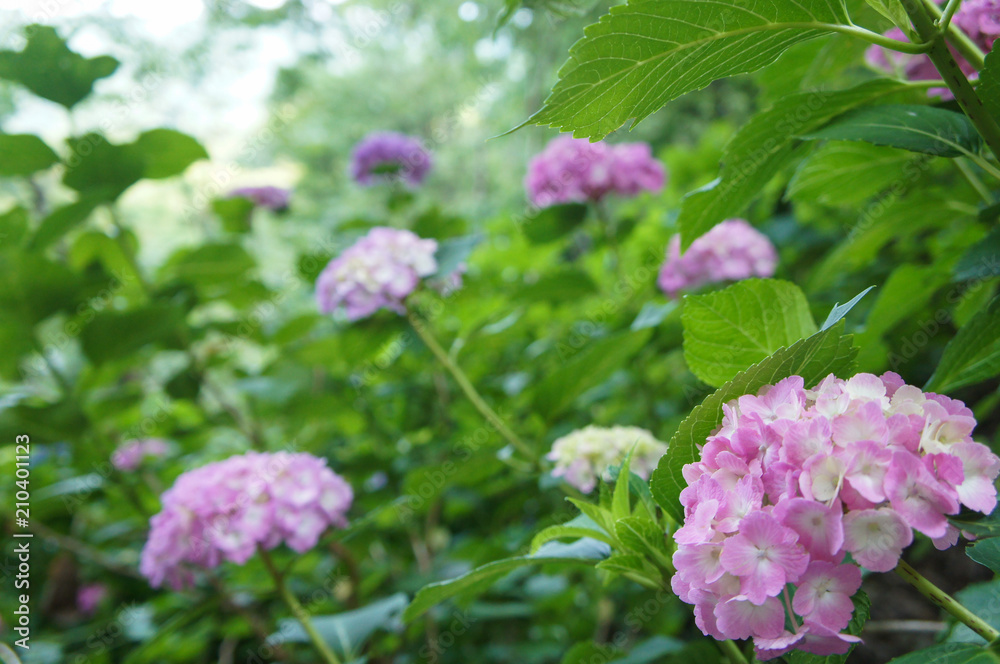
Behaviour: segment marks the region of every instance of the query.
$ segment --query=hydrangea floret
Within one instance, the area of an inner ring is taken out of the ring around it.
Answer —
[[[325,460],[306,453],[266,453],[248,452],[183,473],[162,497],[162,510],[150,519],[151,529],[141,555],[140,570],[155,588],[165,583],[176,590],[193,583],[193,568],[214,568],[224,561],[245,564],[259,548],[270,550],[284,543],[300,554],[314,547],[322,533],[331,527],[347,526],[346,513],[353,501],[353,492],[348,483],[328,467]]]
[[[562,135],[549,143],[545,149],[530,161],[525,185],[529,198],[534,205],[542,208],[562,203],[577,202],[598,202],[609,194],[632,198],[643,191],[659,192],[664,185],[665,172],[661,163],[653,157],[649,145],[643,143],[609,144],[602,141],[593,142]]]
[[[556,463],[552,475],[561,478],[584,493],[590,493],[609,468],[622,462],[631,449],[630,471],[647,480],[657,463],[667,450],[667,445],[654,437],[649,431],[633,426],[602,427],[590,425],[558,438],[546,458]]]
[[[395,132],[376,132],[368,135],[355,146],[352,157],[351,174],[355,181],[363,185],[371,185],[395,179],[400,180],[412,186],[416,186],[422,183],[430,171],[433,164],[431,154],[425,148],[421,140],[415,137]]]
[[[964,403],[905,384],[897,373],[859,374],[846,381],[831,375],[810,390],[797,375],[725,404],[722,426],[704,442],[699,460],[682,468],[687,485],[681,495],[686,521],[673,535],[677,545],[673,589],[683,601],[693,604],[697,624],[704,633],[721,640],[753,638],[758,658],[766,661],[795,648],[820,655],[844,654],[859,638],[845,632],[854,609],[851,597],[861,588],[861,567],[878,573],[894,569],[916,532],[927,535],[940,550],[956,544],[960,532],[947,520],[962,507],[989,514],[997,504],[994,481],[1000,472],[1000,459],[987,447],[970,438],[976,421]]]
[[[421,238],[409,231],[378,226],[330,262],[317,278],[316,295],[319,309],[328,315],[341,308],[351,321],[367,317],[384,308],[405,314],[404,301],[418,286],[422,278],[434,275],[438,268],[435,255],[438,245],[435,240]],[[460,276],[441,282],[450,287],[456,287],[462,283]]]
[[[742,219],[729,219],[718,224],[709,231],[695,240],[682,255],[680,235],[673,235],[668,246],[666,261],[661,268],[657,282],[661,290],[671,298],[676,298],[684,291],[690,291],[707,284],[726,281],[733,281],[754,277],[768,278],[774,274],[778,259],[777,252],[769,239]]]

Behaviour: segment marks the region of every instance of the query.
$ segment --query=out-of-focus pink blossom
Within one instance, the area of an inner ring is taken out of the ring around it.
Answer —
[[[316,296],[320,311],[328,314],[342,308],[349,320],[357,320],[371,315],[380,309],[387,308],[402,314],[405,310],[402,303],[416,289],[422,278],[433,275],[438,267],[435,255],[438,246],[436,241],[419,237],[410,231],[379,227],[371,230],[368,234],[331,261],[317,278]],[[461,276],[452,277],[447,287],[457,288],[461,283]]]
[[[213,568],[225,560],[243,565],[259,548],[272,549],[283,543],[301,554],[315,546],[321,535],[327,528],[347,526],[346,513],[354,499],[352,489],[344,479],[327,467],[325,460],[305,453],[264,453],[248,452],[183,473],[162,497],[162,510],[151,519],[149,536],[141,555],[140,570],[156,588],[165,582],[177,590],[193,581],[192,568]]]
[[[116,449],[111,458],[112,465],[119,470],[126,471],[132,471],[139,467],[145,458],[161,458],[167,455],[170,450],[168,443],[161,439],[153,439],[127,440]]]
[[[769,277],[774,274],[778,259],[776,250],[768,238],[741,219],[731,219],[720,223],[693,242],[682,255],[680,235],[673,236],[668,247],[666,261],[659,272],[658,285],[670,298],[676,298],[683,291],[688,291],[710,283],[741,280],[752,277]]]
[[[592,143],[584,139],[576,139],[566,135],[553,139],[529,164],[525,185],[529,198],[534,205],[542,207],[571,202],[598,202],[609,194],[632,198],[643,191],[657,192],[662,189],[665,179],[665,172],[662,164],[653,157],[649,146],[645,143],[609,144],[602,141]]]

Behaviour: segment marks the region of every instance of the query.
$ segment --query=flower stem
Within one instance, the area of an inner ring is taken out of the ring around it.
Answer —
[[[951,23],[952,18],[959,8],[961,4],[961,0],[949,0],[938,21],[938,23],[942,30],[947,30]]]
[[[728,657],[730,664],[748,664],[748,661],[736,643],[731,640],[726,640],[717,642],[724,655]]]
[[[930,45],[927,55],[935,66],[962,109],[972,122],[994,154],[1000,158],[1000,126],[987,110],[960,68],[950,50],[944,35],[939,31],[922,0],[902,0],[901,4],[907,13],[919,37]]]
[[[275,565],[269,553],[262,547],[258,547],[259,554],[274,582],[277,589],[283,600],[304,629],[310,640],[327,664],[342,664],[330,647],[315,629],[308,614],[288,588],[284,581],[284,577]]]
[[[1000,638],[1000,631],[995,629],[920,574],[905,562],[901,560],[896,568],[896,572],[913,586],[933,603],[946,611],[990,643]]]
[[[976,191],[987,205],[992,205],[994,201],[993,197],[989,190],[970,167],[960,158],[952,160],[954,164],[959,171]]]
[[[529,446],[512,431],[506,425],[493,409],[486,403],[462,370],[449,356],[440,345],[428,329],[424,322],[411,311],[406,314],[409,321],[415,331],[432,353],[457,382],[462,391],[482,415],[512,446],[533,461],[537,460],[537,456],[533,449]]]
[[[936,23],[938,31],[946,37],[953,48],[977,70],[983,70],[985,55],[978,45],[964,32],[946,16],[945,12],[935,2],[924,2],[924,6]]]

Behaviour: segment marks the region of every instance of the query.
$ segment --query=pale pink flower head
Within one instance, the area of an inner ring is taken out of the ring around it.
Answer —
[[[631,450],[630,471],[647,480],[668,446],[657,439],[648,431],[637,427],[621,426],[602,427],[590,425],[561,437],[554,442],[547,458],[556,463],[551,475],[561,478],[584,493],[590,493],[611,466],[620,464]]]
[[[657,282],[661,290],[670,298],[677,298],[682,291],[691,291],[707,284],[730,281],[736,281],[752,277],[771,277],[776,270],[778,258],[776,250],[768,238],[742,219],[730,219],[720,223],[694,241],[682,255],[680,235],[673,235],[667,248],[666,261],[660,271]]]
[[[1000,459],[987,447],[971,440],[975,419],[963,403],[906,385],[897,374],[859,374],[846,381],[831,375],[807,390],[797,375],[724,404],[722,425],[702,445],[700,458],[681,469],[688,486],[680,494],[685,516],[683,525],[675,531],[675,586],[682,600],[695,605],[696,623],[707,635],[731,639],[754,638],[759,660],[770,659],[795,649],[821,655],[844,654],[860,639],[847,632],[861,580],[860,566],[879,573],[894,569],[917,531],[929,536],[939,549],[956,544],[960,532],[947,520],[963,506],[988,514],[997,504],[995,481],[1000,471]]]
[[[423,278],[434,275],[438,268],[435,256],[438,246],[435,240],[421,238],[409,231],[383,227],[376,227],[330,262],[318,277],[316,284],[316,296],[320,311],[327,314],[341,309],[351,321],[365,318],[384,308],[401,314],[405,312],[404,301],[418,286]]]
[[[649,146],[645,143],[609,144],[602,141],[593,142],[564,135],[552,140],[543,151],[534,157],[529,164],[525,185],[529,198],[534,205],[542,208],[562,203],[579,202],[598,202],[610,194],[626,197],[633,197],[644,191],[658,192],[664,186],[665,174],[662,164],[653,157]]]
[[[952,23],[964,32],[985,53],[989,53],[1000,33],[1000,0],[965,0],[952,19]],[[866,50],[866,60],[872,67],[891,73],[900,73],[911,81],[927,80],[940,80],[942,77],[926,54],[911,55],[889,50],[879,46],[873,45]],[[972,80],[978,80],[978,71],[952,47],[952,52],[963,74]],[[895,27],[884,34],[888,37],[905,42],[909,41],[902,31]],[[939,95],[944,99],[952,99],[953,95],[948,88],[931,88],[928,94]],[[940,4],[942,0],[935,0]]]
[[[162,497],[162,510],[150,520],[150,534],[141,554],[140,570],[156,588],[165,582],[177,590],[193,583],[193,569],[212,568],[225,561],[243,564],[260,548],[272,549],[283,543],[300,554],[314,547],[323,533],[329,528],[347,526],[346,513],[354,499],[352,489],[344,479],[327,467],[325,460],[306,453],[266,453],[248,452],[183,473]]]
[[[116,469],[123,471],[132,471],[138,469],[147,458],[161,458],[167,456],[170,451],[169,443],[161,439],[153,438],[149,439],[130,440],[123,443],[112,453],[111,462]]]

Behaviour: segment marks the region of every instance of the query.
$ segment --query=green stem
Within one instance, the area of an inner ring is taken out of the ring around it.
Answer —
[[[965,162],[962,158],[952,160],[956,167],[980,196],[988,205],[992,205],[994,201],[989,189],[983,183],[976,174]]]
[[[731,664],[749,664],[748,661],[736,643],[731,640],[717,641],[722,652],[729,658]]]
[[[958,102],[962,109],[973,123],[995,155],[1000,158],[1000,127],[992,116],[987,111],[952,54],[944,37],[938,30],[924,4],[921,0],[902,0],[902,5],[907,13],[919,37],[930,44],[927,54]]]
[[[338,658],[315,629],[308,614],[288,588],[284,581],[284,577],[275,565],[268,552],[262,547],[258,547],[258,551],[283,600],[300,623],[315,647],[327,664],[341,664]]]
[[[940,34],[943,34],[958,53],[970,63],[976,69],[981,71],[984,66],[985,55],[976,43],[956,25],[949,21],[945,23],[946,14],[932,1],[924,1],[924,7],[936,21],[936,28]]]
[[[938,23],[942,30],[947,30],[951,23],[952,18],[961,5],[961,0],[949,0],[940,17]]]
[[[537,456],[534,450],[509,429],[498,415],[483,399],[462,370],[449,356],[440,345],[427,328],[426,324],[411,311],[406,314],[412,327],[432,353],[456,381],[464,394],[484,417],[512,446],[530,459],[536,460]]]
[[[126,231],[119,218],[117,212],[112,204],[108,204],[107,208],[113,225],[116,231],[115,239],[121,250],[124,257],[130,268],[134,273],[144,293],[149,299],[153,299],[153,289],[151,285],[145,278],[143,274],[137,258],[131,246],[129,246],[126,236]]]
[[[1000,637],[1000,633],[953,598],[921,575],[904,561],[900,560],[896,570],[897,574],[906,580],[933,603],[949,613],[983,638],[990,644]]]
[[[598,221],[603,227],[604,233],[609,245],[612,259],[614,263],[613,269],[616,277],[620,280],[622,276],[621,253],[617,235],[617,224],[608,212],[607,208],[603,201],[595,201],[594,207]]]
[[[928,51],[930,44],[921,42],[904,42],[858,26],[835,25],[821,24],[820,28],[860,38],[873,44],[899,52],[910,54],[922,54]]]

